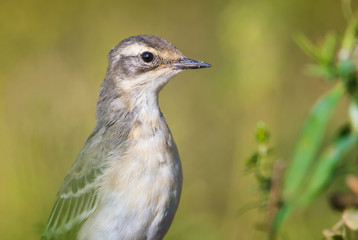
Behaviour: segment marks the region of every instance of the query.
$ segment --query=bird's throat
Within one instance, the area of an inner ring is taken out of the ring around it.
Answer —
[[[139,121],[144,124],[151,126],[155,129],[159,123],[157,122],[161,120],[161,117],[162,114],[159,107],[158,100],[158,94],[156,93],[139,93],[132,99],[131,104],[131,108],[133,112],[134,110],[134,115],[137,119]]]

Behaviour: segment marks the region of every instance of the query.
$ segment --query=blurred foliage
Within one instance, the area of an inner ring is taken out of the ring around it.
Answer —
[[[106,55],[113,46],[126,37],[138,34],[150,34],[162,36],[178,47],[186,56],[211,63],[214,67],[205,71],[189,71],[176,77],[163,90],[160,96],[160,104],[179,148],[184,170],[184,183],[181,201],[176,217],[165,239],[261,239],[264,234],[253,227],[262,217],[261,212],[250,211],[238,216],[236,210],[256,198],[249,189],[256,181],[254,176],[243,172],[244,161],[254,146],[251,131],[257,119],[264,119],[274,135],[269,142],[275,147],[275,155],[288,159],[292,151],[300,127],[312,102],[330,87],[302,74],[301,67],[308,61],[291,38],[298,32],[304,32],[308,39],[321,39],[323,34],[332,29],[344,29],[345,20],[340,11],[341,5],[339,1],[235,0],[130,1],[122,0],[86,1],[2,0],[0,4],[0,150],[0,239],[39,239],[38,229],[47,219],[60,184],[94,125],[97,92],[105,74],[107,62]],[[293,214],[279,238],[286,239],[318,239],[321,235],[320,230],[338,220],[338,214],[327,211],[329,206],[324,199],[318,198],[315,204],[302,214]],[[327,138],[322,139],[323,145],[346,118],[346,108],[339,106],[326,128]],[[352,66],[343,64],[339,69],[344,72]],[[341,189],[343,184],[337,184],[327,190]],[[338,48],[340,32],[333,37]],[[347,9],[344,15],[353,15]],[[320,219],[310,217],[324,215]],[[339,104],[346,106],[345,100]]]
[[[252,154],[246,162],[246,166],[248,171],[253,171],[255,176],[258,183],[258,188],[260,193],[263,193],[262,198],[263,196],[263,202],[266,202],[268,193],[271,187],[271,177],[272,173],[271,172],[272,168],[273,156],[274,153],[272,148],[269,146],[269,142],[270,134],[267,129],[265,123],[259,122],[256,127],[255,137],[258,144],[258,148]]]
[[[336,181],[336,173],[340,163],[344,160],[347,154],[357,147],[358,143],[358,97],[357,93],[358,73],[358,58],[355,54],[358,47],[358,28],[357,21],[351,12],[349,1],[343,1],[343,8],[346,14],[348,25],[344,34],[340,41],[340,47],[337,49],[337,35],[333,33],[327,34],[321,44],[314,44],[302,34],[296,37],[296,41],[305,53],[313,59],[316,63],[309,66],[309,73],[336,82],[336,86],[326,94],[315,104],[302,127],[290,161],[285,171],[284,178],[282,178],[282,193],[276,190],[276,198],[281,200],[276,202],[278,210],[274,214],[274,219],[268,218],[274,222],[268,224],[270,228],[266,230],[270,239],[276,239],[277,234],[285,221],[296,209],[309,206],[319,196],[323,194],[326,187]],[[340,100],[347,93],[349,103],[348,112],[349,123],[338,129],[337,137],[322,150],[322,144],[329,121]],[[351,231],[358,230],[358,215],[356,209],[348,209],[353,206],[349,204],[343,207],[344,211],[342,219],[343,223],[329,231],[323,232],[328,239],[350,239]],[[271,192],[275,172],[273,171],[271,177]],[[355,158],[350,157],[350,161],[354,163]],[[343,232],[337,231],[343,226]],[[268,214],[273,211],[268,207]],[[259,184],[263,184],[259,178]],[[269,191],[265,189],[263,193]]]
[[[300,136],[294,151],[292,159],[292,163],[290,167],[287,171],[287,176],[285,180],[285,191],[284,193],[286,198],[295,198],[298,196],[292,196],[295,192],[298,193],[298,189],[303,179],[306,177],[307,171],[311,166],[320,146],[325,129],[335,107],[344,93],[344,87],[339,83],[332,91],[317,102],[306,121],[301,131]]]

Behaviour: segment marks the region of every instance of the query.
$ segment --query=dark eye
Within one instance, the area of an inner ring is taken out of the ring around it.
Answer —
[[[143,60],[143,61],[148,63],[152,61],[154,57],[152,53],[150,52],[143,52],[141,55],[141,56]]]

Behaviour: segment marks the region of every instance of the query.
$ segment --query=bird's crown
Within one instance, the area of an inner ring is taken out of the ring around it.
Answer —
[[[109,54],[109,60],[114,60],[119,57],[124,57],[137,56],[142,53],[149,52],[166,60],[176,60],[184,57],[183,55],[176,47],[166,40],[160,37],[151,35],[136,35],[138,36],[133,36],[123,40],[113,48]]]

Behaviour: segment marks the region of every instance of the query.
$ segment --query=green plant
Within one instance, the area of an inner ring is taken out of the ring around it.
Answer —
[[[298,208],[306,207],[314,201],[334,179],[334,172],[345,155],[357,147],[358,141],[358,62],[357,58],[358,26],[351,10],[349,1],[344,1],[343,8],[348,25],[342,37],[334,33],[327,34],[322,43],[317,45],[313,44],[308,38],[301,34],[295,38],[296,42],[305,53],[314,60],[315,64],[308,66],[306,71],[310,74],[327,79],[336,85],[316,102],[302,127],[290,161],[282,176],[282,172],[278,171],[280,176],[276,176],[274,169],[269,177],[262,178],[259,170],[262,160],[268,156],[259,151],[266,142],[258,139],[259,150],[254,153],[248,162],[248,166],[256,166],[256,176],[260,185],[268,186],[261,191],[266,198],[269,214],[268,230],[269,239],[274,239],[285,220]],[[338,134],[330,143],[320,151],[328,123],[339,102],[346,95],[349,102],[348,114],[350,121],[337,130]],[[281,180],[279,192],[273,185],[275,177]],[[341,239],[348,239],[349,234],[340,234]],[[276,204],[276,210],[272,211],[272,203]]]

